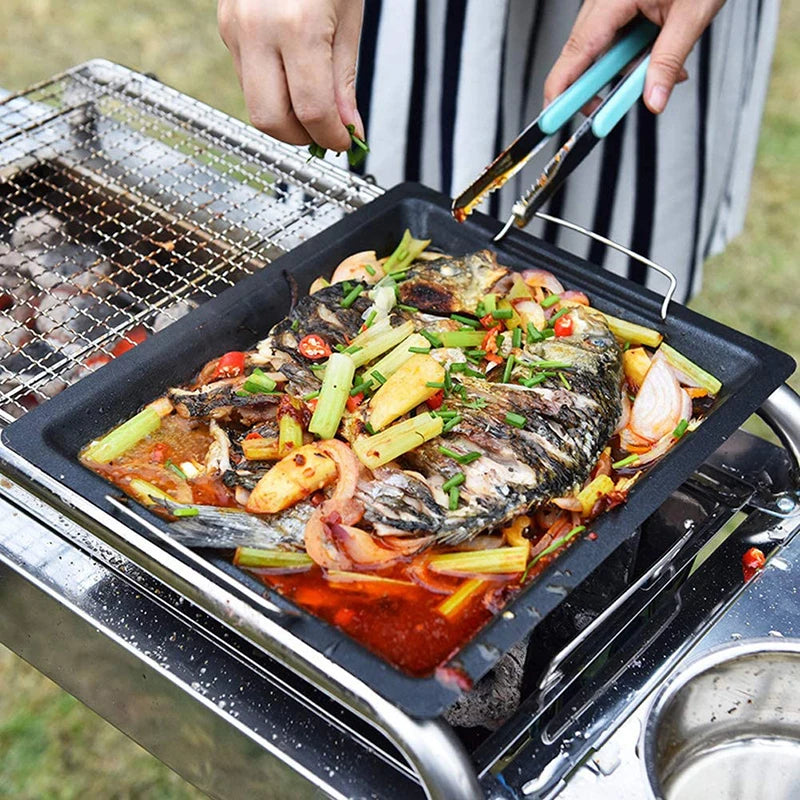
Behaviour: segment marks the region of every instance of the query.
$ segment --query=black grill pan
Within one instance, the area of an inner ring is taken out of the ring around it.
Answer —
[[[286,314],[289,304],[288,273],[304,293],[318,274],[328,275],[344,256],[366,249],[389,253],[407,228],[449,253],[461,254],[486,247],[500,227],[497,221],[476,213],[462,226],[450,219],[448,198],[416,184],[403,184],[357,211],[142,344],[29,413],[3,431],[3,442],[26,460],[110,513],[115,513],[105,499],[111,485],[80,465],[76,458],[81,447],[131,415],[170,387],[189,380],[205,362],[228,350],[249,348]],[[595,307],[661,330],[672,345],[717,376],[724,387],[705,423],[685,438],[633,488],[627,503],[595,521],[596,540],[578,540],[514,600],[448,662],[475,682],[517,641],[530,634],[535,642],[537,625],[634,535],[637,527],[793,372],[794,362],[788,355],[673,303],[666,323],[659,316],[660,296],[523,233],[514,230],[496,249],[503,264],[520,269],[538,267],[553,271],[567,287],[585,290]],[[453,702],[460,690],[433,677],[410,678],[323,621],[303,612],[287,623],[293,633],[354,674],[402,709],[418,717],[436,717]],[[169,533],[169,524],[141,509],[142,516]],[[228,569],[253,587],[252,580],[232,566]]]

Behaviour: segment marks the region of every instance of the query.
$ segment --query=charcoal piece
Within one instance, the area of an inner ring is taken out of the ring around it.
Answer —
[[[521,690],[523,679],[523,670],[528,647],[525,641],[517,644],[468,692],[459,697],[456,701],[445,713],[445,719],[454,727],[471,728],[483,727],[494,730],[502,725],[517,709],[521,701]]]

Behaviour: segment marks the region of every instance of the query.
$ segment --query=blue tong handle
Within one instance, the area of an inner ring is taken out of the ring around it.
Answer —
[[[543,111],[538,120],[539,127],[544,134],[551,135],[557,131],[584,105],[590,100],[637,55],[656,38],[659,28],[648,20],[641,20],[603,56]],[[649,56],[627,79],[606,105],[606,114],[602,115],[603,125],[593,124],[593,130],[600,139],[608,133],[642,93],[645,73],[649,62]],[[637,77],[641,73],[641,82]]]

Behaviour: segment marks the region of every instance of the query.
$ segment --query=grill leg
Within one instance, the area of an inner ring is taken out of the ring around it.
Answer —
[[[763,403],[757,413],[776,434],[789,454],[792,460],[792,476],[796,485],[800,486],[800,396],[787,384],[783,384]]]

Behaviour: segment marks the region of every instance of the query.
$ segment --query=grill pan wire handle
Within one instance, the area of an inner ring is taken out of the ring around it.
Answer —
[[[792,462],[791,474],[795,490],[800,491],[800,395],[787,384],[783,384],[770,395],[755,412],[772,430],[780,440],[790,457]]]
[[[545,221],[553,223],[582,234],[611,248],[616,250],[637,261],[667,278],[670,283],[661,305],[660,314],[662,320],[666,320],[669,306],[673,299],[678,285],[676,277],[671,271],[648,258],[608,238],[578,224],[551,215],[544,212],[537,211],[534,215]],[[493,240],[498,241],[504,234],[504,230]]]

